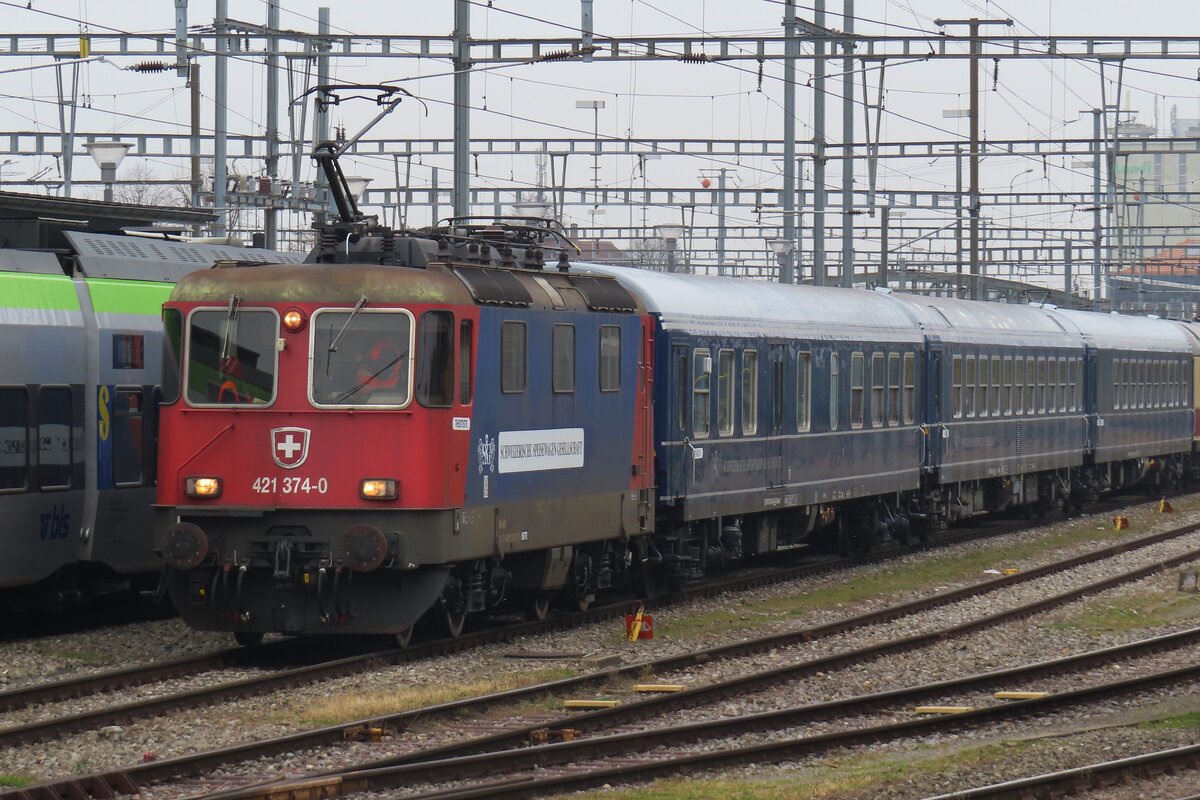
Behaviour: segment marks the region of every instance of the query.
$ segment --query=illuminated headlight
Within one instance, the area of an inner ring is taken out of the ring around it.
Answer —
[[[305,314],[300,309],[290,309],[283,315],[283,323],[285,328],[289,331],[294,333],[301,331],[304,327],[307,320]]]
[[[360,495],[363,499],[374,500],[393,500],[398,496],[398,482],[394,479],[375,479],[363,479],[360,485]]]
[[[215,498],[220,496],[222,491],[222,482],[220,478],[214,477],[188,477],[185,483],[185,492],[187,496],[197,498]]]

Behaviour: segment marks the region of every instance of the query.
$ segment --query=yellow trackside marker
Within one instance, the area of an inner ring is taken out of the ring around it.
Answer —
[[[681,684],[638,684],[634,686],[635,692],[644,693],[668,693],[685,691],[686,687]]]
[[[973,711],[974,707],[964,706],[919,706],[914,709],[915,713],[924,714],[958,714]]]
[[[1040,699],[1049,696],[1050,692],[1036,691],[999,691],[994,693],[993,698],[1000,700],[1017,700]]]
[[[1021,571],[1016,568],[1005,568],[1001,570],[1004,575],[1012,575],[1017,574]]]
[[[619,705],[619,701],[615,700],[567,700],[563,703],[565,708],[574,709],[598,709],[611,708]]]
[[[1168,500],[1165,497],[1160,500],[1157,510],[1158,513],[1173,513],[1173,508]]]
[[[628,637],[629,641],[637,641],[641,632],[644,610],[644,605],[640,605],[635,615],[631,626],[630,627]]]
[[[1114,518],[1114,529],[1118,531],[1128,529],[1130,525],[1128,518],[1122,515]]]

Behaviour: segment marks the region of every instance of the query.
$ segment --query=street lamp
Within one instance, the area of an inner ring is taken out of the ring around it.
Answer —
[[[1010,181],[1010,194],[1013,194],[1015,180],[1019,178],[1022,175],[1030,173],[1034,171],[1032,167],[1024,170],[1013,177]],[[1009,235],[1011,238],[1011,232],[1013,225],[1013,212],[1014,200],[1010,196],[1009,201]]]
[[[360,176],[345,176],[345,182],[350,193],[356,204],[360,201],[366,190],[373,178]]]
[[[606,104],[604,100],[577,100],[574,105],[578,109],[592,109],[594,116],[594,136],[593,177],[593,184],[595,192],[595,206],[598,207],[599,198],[600,146],[598,123],[599,110],[604,109]]]
[[[525,217],[546,218],[550,217],[551,204],[545,201],[533,200],[524,200],[513,203],[513,210],[519,216]]]
[[[681,224],[669,223],[656,225],[655,228],[659,236],[664,242],[666,246],[667,256],[667,272],[671,273],[675,272],[675,251],[679,240],[683,237],[685,230],[685,226]]]
[[[128,152],[133,147],[133,143],[115,142],[90,142],[83,145],[101,171],[101,179],[104,184],[104,202],[114,202],[113,185],[116,179],[116,170]]]
[[[773,238],[765,240],[772,253],[776,256],[780,271],[779,276],[782,283],[782,274],[783,262],[786,257],[795,250],[795,245],[792,240],[784,238]]]

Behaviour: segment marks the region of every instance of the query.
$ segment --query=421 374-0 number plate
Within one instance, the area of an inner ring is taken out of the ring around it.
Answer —
[[[325,494],[328,490],[328,480],[323,477],[314,479],[309,477],[289,476],[280,477],[272,476],[263,476],[255,479],[251,489],[255,492],[262,494]]]

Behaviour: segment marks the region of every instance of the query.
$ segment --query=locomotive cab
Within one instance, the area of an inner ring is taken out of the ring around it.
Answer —
[[[440,596],[454,552],[455,509],[461,508],[470,424],[477,311],[460,282],[438,269],[355,268],[352,276],[336,264],[209,270],[183,281],[164,312],[178,362],[179,387],[166,400],[160,457],[160,547],[173,573],[170,591],[182,615],[193,626],[241,631],[245,638],[270,631],[306,633],[335,623],[341,631],[403,632]],[[393,596],[397,582],[405,589],[402,603]]]

